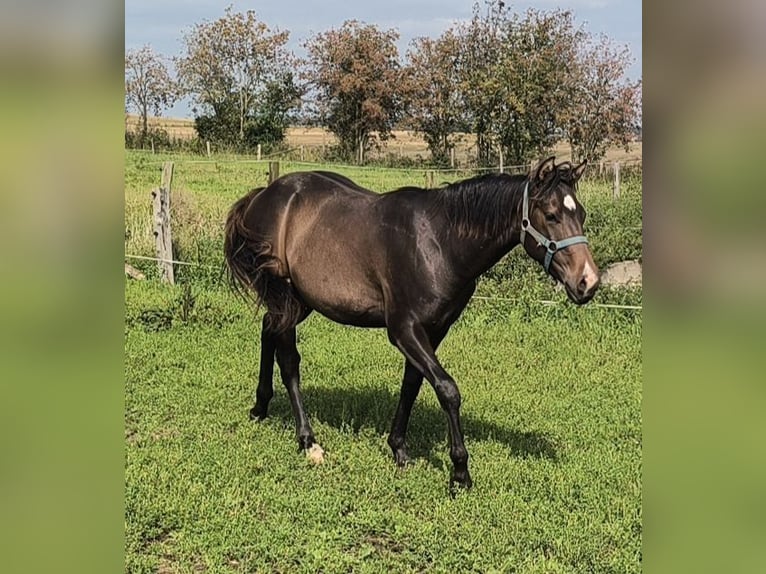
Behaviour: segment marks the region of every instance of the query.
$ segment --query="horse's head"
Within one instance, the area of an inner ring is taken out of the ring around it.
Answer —
[[[563,284],[571,302],[583,304],[591,300],[599,286],[599,273],[583,233],[583,225],[586,214],[576,195],[576,185],[585,170],[586,161],[577,166],[567,162],[556,165],[554,156],[542,162],[530,172],[523,200],[521,242],[528,254],[543,265],[548,273]]]

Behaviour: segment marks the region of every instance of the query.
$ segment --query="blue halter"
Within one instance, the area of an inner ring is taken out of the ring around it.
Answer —
[[[549,272],[550,264],[555,253],[571,245],[582,243],[588,243],[587,238],[582,235],[574,236],[555,242],[549,239],[535,229],[530,223],[529,216],[528,180],[524,188],[522,210],[522,217],[520,239],[522,246],[524,245],[525,235],[528,232],[538,243],[547,249],[543,265],[546,272]]]

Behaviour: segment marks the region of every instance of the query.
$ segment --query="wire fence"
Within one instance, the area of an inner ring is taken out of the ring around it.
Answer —
[[[221,267],[196,263],[138,255],[124,254],[125,259],[149,260],[161,263],[169,263],[194,267],[206,268],[213,270],[221,270]],[[611,304],[607,303],[591,303],[590,306],[598,308],[642,311],[642,306],[636,305]],[[475,295],[470,298],[476,300],[492,302],[504,302],[517,303],[522,300],[516,298],[494,297]],[[534,300],[535,303],[545,305],[556,305],[561,303],[561,301],[545,300]]]

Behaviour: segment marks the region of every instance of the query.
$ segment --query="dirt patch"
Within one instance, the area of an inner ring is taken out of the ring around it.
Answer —
[[[642,265],[640,261],[634,260],[630,260],[611,264],[601,271],[601,283],[605,285],[616,286],[642,286]]]

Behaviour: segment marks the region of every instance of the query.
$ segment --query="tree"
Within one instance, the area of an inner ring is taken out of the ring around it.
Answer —
[[[139,115],[141,124],[140,140],[144,142],[148,133],[148,116],[149,112],[158,117],[164,108],[171,107],[178,97],[177,85],[171,78],[170,74],[160,55],[154,52],[150,46],[146,45],[139,49],[127,51],[125,57],[125,89],[126,109],[135,109]]]
[[[547,154],[562,136],[565,122],[572,105],[576,77],[572,70],[576,67],[579,45],[587,39],[587,33],[575,26],[572,12],[558,10],[543,12],[529,9],[523,17],[515,16],[507,25],[503,52],[497,72],[504,94],[499,106],[494,111],[495,124],[499,142],[509,163],[526,166],[530,160]]]
[[[449,137],[465,128],[465,113],[455,86],[458,82],[458,70],[456,65],[460,50],[459,38],[451,29],[437,39],[421,38],[414,39],[408,54],[408,78],[410,83],[408,93],[408,115],[414,129],[422,134],[430,150],[433,162],[437,164],[447,164],[452,143]]]
[[[458,62],[460,83],[459,89],[477,137],[477,151],[480,164],[487,165],[495,161],[496,148],[500,148],[507,163],[524,164],[546,152],[561,135],[564,112],[570,104],[573,81],[570,66],[576,61],[577,45],[585,39],[585,33],[574,26],[572,13],[564,11],[541,12],[529,9],[523,16],[512,13],[501,0],[490,0],[485,3],[486,13],[482,14],[477,3],[472,21],[458,28],[462,49]]]
[[[355,157],[359,164],[363,162],[365,154],[373,143],[373,131],[382,140],[388,139],[395,123],[400,119],[403,109],[403,98],[401,87],[403,78],[398,59],[398,51],[395,43],[399,36],[395,30],[381,31],[374,25],[366,25],[356,21],[346,21],[340,29],[334,29],[316,35],[305,43],[309,56],[306,76],[315,91],[317,110],[321,123],[337,136],[342,157],[348,158]]]
[[[641,81],[629,81],[625,76],[625,71],[632,60],[627,48],[620,49],[613,46],[607,37],[601,37],[597,43],[591,43],[582,48],[576,67],[576,85],[566,124],[566,134],[572,149],[573,161],[580,161],[583,157],[593,161],[603,158],[609,145],[615,144],[627,147],[635,133],[640,121],[641,103]]]
[[[290,69],[295,57],[284,48],[290,33],[270,30],[266,24],[258,20],[253,10],[237,14],[230,5],[221,19],[196,24],[183,38],[185,54],[177,60],[179,75],[187,91],[194,95],[203,112],[197,119],[198,132],[219,142],[247,147],[259,123],[257,118],[269,117],[273,120],[284,116],[283,112],[297,106],[299,90],[293,81],[293,75],[284,71]],[[268,137],[282,139],[285,126],[278,122],[269,124]],[[280,97],[276,104],[273,97]]]
[[[486,2],[486,15],[482,14],[478,3],[474,4],[472,20],[457,27],[455,33],[461,46],[456,63],[458,83],[457,88],[460,99],[473,131],[476,136],[477,158],[480,165],[489,165],[493,162],[494,136],[492,112],[499,106],[503,96],[503,87],[500,82],[497,72],[499,60],[503,51],[503,41],[500,30],[510,17],[510,11],[502,1],[490,0]]]

